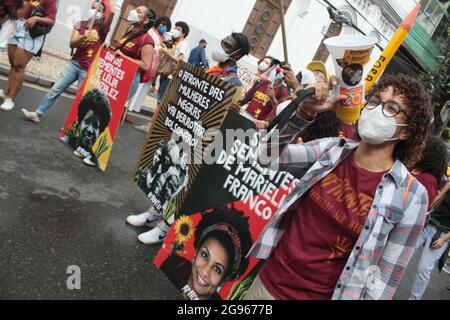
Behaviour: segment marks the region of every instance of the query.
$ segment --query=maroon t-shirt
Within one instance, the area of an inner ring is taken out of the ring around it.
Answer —
[[[154,48],[154,42],[152,37],[147,33],[144,34],[134,39],[126,44],[121,50],[125,55],[131,58],[136,60],[140,60],[141,58],[141,54],[142,48],[146,45],[151,44]],[[123,43],[128,39],[130,34],[127,34],[119,41],[116,47],[118,48]]]
[[[296,210],[289,221],[284,221],[285,233],[273,254],[265,263],[259,275],[266,288],[276,299],[285,300],[327,300],[331,299],[336,285],[354,246],[363,228],[375,194],[376,188],[385,172],[373,173],[358,167],[354,160],[354,152],[324,178],[313,186],[301,199]]]
[[[247,106],[246,111],[252,115],[256,119],[261,120],[265,120],[268,116],[273,111],[274,107],[267,93],[269,88],[270,82],[265,80],[260,80],[263,82],[256,82],[249,90],[245,95],[247,97],[253,92],[255,88],[259,89],[253,94],[253,97]],[[288,92],[287,87],[281,86],[274,88],[274,93],[276,97],[280,103],[288,96]]]
[[[438,192],[438,183],[436,178],[431,174],[426,172],[422,172],[422,173],[415,175],[415,177],[426,189],[428,194],[429,200],[429,207],[430,207]]]
[[[80,63],[81,67],[87,70],[94,59],[97,51],[101,46],[104,41],[105,41],[107,34],[103,28],[99,23],[94,23],[92,30],[92,36],[86,39],[78,46],[76,51],[72,58],[74,60]],[[88,28],[88,22],[80,22],[76,24],[75,28],[79,33],[80,35],[84,35],[84,34]]]
[[[341,133],[344,138],[353,139],[353,140],[357,139],[356,136],[356,126],[355,124],[351,125],[352,124],[346,124],[341,122],[339,130],[340,130],[340,135]]]
[[[28,20],[31,16],[32,11],[36,9],[42,13],[47,17],[53,20],[54,22],[56,19],[56,15],[57,11],[56,0],[33,0],[35,1],[31,1],[31,5],[26,9],[23,17]]]

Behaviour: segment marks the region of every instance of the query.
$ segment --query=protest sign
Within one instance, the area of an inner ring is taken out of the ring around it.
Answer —
[[[278,208],[297,183],[301,172],[278,172],[263,168],[258,164],[256,153],[259,143],[259,133],[254,130],[253,122],[234,112],[229,112],[220,129],[220,133],[205,151],[204,158],[214,154],[214,162],[210,164],[203,164],[178,215],[169,232],[165,242],[155,260],[156,266],[162,270],[187,299],[242,299],[257,274],[263,262],[253,257],[247,258],[247,254],[267,223],[273,216]],[[206,279],[202,275],[204,271],[204,259],[211,259],[215,259],[217,272]]]
[[[106,51],[101,48],[98,52],[81,87],[76,96],[68,115],[64,126],[60,132],[60,138],[78,152],[81,156],[97,165],[102,171],[106,170],[113,144],[128,95],[138,67],[136,63],[123,56],[115,56],[114,52],[110,49]]]
[[[173,220],[173,216],[180,208],[188,192],[196,177],[202,162],[202,154],[205,147],[211,142],[207,135],[207,131],[220,128],[227,112],[227,107],[234,97],[236,90],[234,86],[213,75],[208,75],[201,69],[180,61],[176,74],[169,85],[158,109],[153,117],[151,127],[133,175],[133,179],[149,198],[154,209],[161,214],[169,223]]]

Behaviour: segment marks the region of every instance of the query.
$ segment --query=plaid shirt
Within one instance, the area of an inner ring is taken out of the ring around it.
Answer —
[[[428,196],[425,188],[411,175],[403,164],[397,160],[390,171],[384,175],[378,185],[364,228],[355,245],[336,285],[332,299],[344,299],[349,300],[358,299],[392,299],[414,250],[415,243],[424,226],[428,203]],[[310,188],[333,170],[357,148],[359,144],[351,140],[336,138],[327,138],[299,145],[290,144],[296,134],[311,124],[297,115],[280,131],[279,140],[268,144],[263,141],[259,151],[259,161],[264,166],[276,170],[303,170],[305,173],[298,184],[281,205],[276,213],[266,226],[249,254],[262,259],[268,259],[282,237],[281,221],[287,212],[291,212],[296,208],[295,204]]]

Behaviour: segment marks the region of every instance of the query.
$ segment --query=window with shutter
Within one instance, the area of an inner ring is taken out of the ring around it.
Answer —
[[[266,55],[271,44],[277,32],[281,25],[281,14],[279,6],[279,0],[257,0],[244,28],[243,33],[248,36],[251,48],[251,54],[258,58],[262,58]],[[283,0],[285,13],[293,0]]]

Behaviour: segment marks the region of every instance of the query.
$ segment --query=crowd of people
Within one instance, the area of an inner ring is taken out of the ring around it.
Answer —
[[[449,159],[446,144],[431,132],[432,112],[430,97],[420,81],[408,75],[385,75],[369,92],[359,118],[350,123],[340,120],[334,111],[347,96],[330,97],[329,93],[337,84],[337,79],[329,73],[322,61],[312,61],[299,73],[275,57],[265,55],[258,63],[256,75],[258,79],[245,94],[231,106],[233,110],[253,119],[257,129],[265,129],[304,89],[315,88],[314,96],[302,102],[289,122],[279,129],[278,139],[262,139],[258,159],[262,166],[277,170],[302,170],[303,178],[281,205],[277,213],[268,223],[253,247],[246,241],[242,256],[251,255],[266,261],[247,294],[245,299],[392,299],[414,251],[423,248],[410,299],[421,299],[436,263],[442,271],[450,248],[450,185],[446,177]],[[132,99],[140,86],[147,85],[150,92],[156,93],[160,104],[180,60],[188,62],[238,87],[243,86],[238,74],[238,61],[249,54],[251,49],[248,38],[242,33],[233,32],[222,40],[220,46],[211,52],[216,65],[211,66],[206,56],[206,41],[202,38],[191,52],[187,39],[190,33],[189,24],[180,20],[173,24],[169,17],[159,16],[150,8],[140,5],[127,16],[130,27],[118,43],[105,43],[115,12],[106,1],[95,0],[84,18],[74,26],[69,46],[76,51],[60,77],[34,111],[21,109],[25,119],[39,123],[61,94],[76,81],[81,85],[97,51],[102,46],[135,62],[139,66],[130,90],[128,101]],[[10,19],[15,21],[16,27],[8,42],[10,70],[0,109],[5,111],[13,110],[25,78],[26,65],[42,48],[45,37],[54,25],[57,11],[57,0],[19,1],[0,1],[0,26]],[[234,277],[243,266],[222,270],[223,276],[211,280],[210,291],[190,273],[202,272],[202,252],[240,228],[233,227],[231,219],[226,230],[217,227],[211,237],[201,232],[209,226],[203,225],[195,233],[195,262],[181,261],[183,267],[180,274],[180,289],[187,283],[210,297],[225,276]],[[149,190],[163,189],[166,181],[177,179],[167,198],[179,192],[181,183],[185,186],[188,177],[186,159],[173,141],[162,142],[154,158],[155,169],[144,183]],[[151,225],[151,230],[137,237],[143,244],[158,244],[164,241],[171,223],[153,206],[143,213],[129,216],[126,221],[133,226]],[[74,149],[74,153],[88,165],[95,166],[95,161]],[[87,118],[89,111],[80,107],[81,118]],[[148,133],[149,123],[135,128]],[[238,245],[235,234],[230,251]],[[95,89],[91,96],[102,96]],[[90,144],[89,136],[83,143]],[[230,264],[226,260],[221,266]]]

